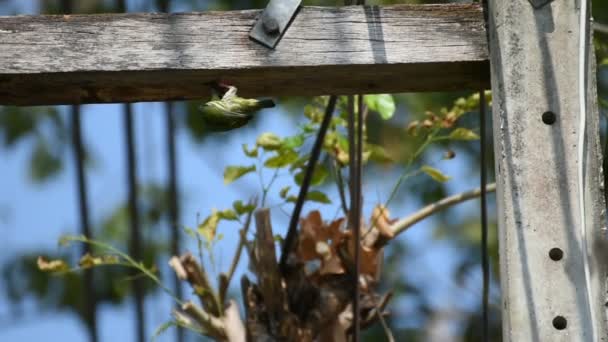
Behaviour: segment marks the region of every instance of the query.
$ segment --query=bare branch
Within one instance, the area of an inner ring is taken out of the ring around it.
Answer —
[[[186,302],[181,308],[189,317],[193,319],[203,328],[204,332],[210,336],[219,340],[226,340],[226,330],[224,324],[221,320],[206,312],[205,310],[191,302]]]
[[[398,235],[406,230],[410,227],[431,215],[447,208],[465,201],[479,197],[481,193],[481,188],[476,189],[451,196],[442,199],[436,202],[426,206],[413,214],[399,220],[389,227],[394,233],[394,235]],[[487,184],[486,192],[494,192],[496,188],[496,183]]]
[[[599,23],[597,22],[593,22],[593,29],[597,32],[603,33],[604,34],[608,34],[608,24]]]
[[[220,295],[220,299],[222,303],[225,301],[225,297],[232,278],[240,260],[242,252],[247,240],[246,236],[249,230],[252,215],[254,211],[250,211],[247,216],[245,223],[242,230],[240,232],[240,238],[239,243],[228,273],[227,274],[225,280],[220,285],[219,291]],[[257,200],[254,200],[249,203],[252,204],[257,204]]]

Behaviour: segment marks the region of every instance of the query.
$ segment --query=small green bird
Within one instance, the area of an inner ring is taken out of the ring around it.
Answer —
[[[212,100],[201,106],[200,109],[203,114],[203,119],[209,129],[216,131],[227,131],[241,127],[248,123],[253,118],[253,114],[261,109],[274,107],[275,103],[269,99],[260,100],[254,99],[247,99],[236,96],[237,88],[233,86],[218,85],[216,88],[228,88],[220,100]]]

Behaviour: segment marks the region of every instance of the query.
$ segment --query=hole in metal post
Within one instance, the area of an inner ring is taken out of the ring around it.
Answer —
[[[563,257],[563,251],[559,248],[552,248],[549,252],[549,256],[552,260],[557,261],[561,260]]]
[[[558,330],[562,330],[566,329],[567,325],[567,321],[565,317],[561,316],[556,316],[553,320],[552,322],[555,329],[556,328]]]
[[[550,125],[554,124],[556,120],[556,114],[550,111],[548,111],[542,114],[542,120],[544,124]]]

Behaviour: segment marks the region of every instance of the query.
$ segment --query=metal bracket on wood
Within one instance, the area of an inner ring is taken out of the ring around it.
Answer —
[[[535,9],[537,9],[541,8],[546,5],[550,3],[555,0],[529,0],[529,1]]]
[[[270,0],[266,8],[256,22],[249,35],[251,39],[273,50],[285,32],[290,23],[298,11],[301,0]]]

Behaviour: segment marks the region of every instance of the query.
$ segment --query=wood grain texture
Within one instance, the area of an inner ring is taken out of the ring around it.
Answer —
[[[248,34],[260,10],[165,14],[125,14],[0,17],[0,104],[36,105],[41,104],[96,103],[192,99],[208,96],[207,82],[221,79],[236,85],[244,96],[314,95],[473,89],[490,85],[486,38],[481,7],[471,4],[454,5],[394,6],[303,7],[274,51],[249,40]]]

